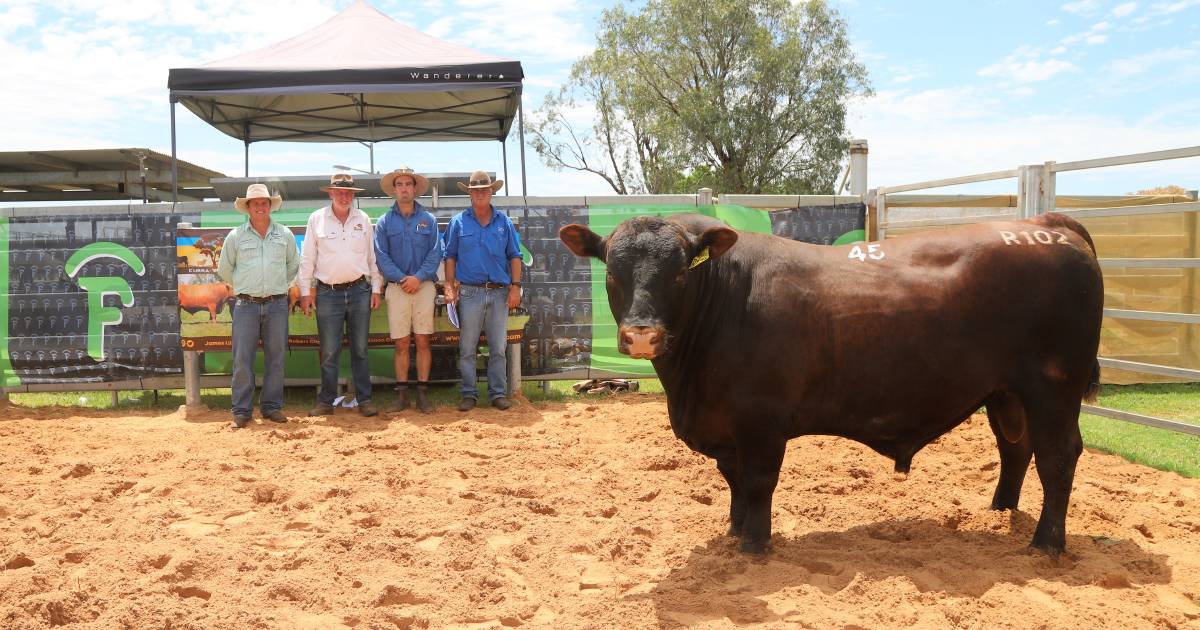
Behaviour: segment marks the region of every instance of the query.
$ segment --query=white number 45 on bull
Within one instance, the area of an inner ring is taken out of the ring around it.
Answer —
[[[885,254],[880,248],[880,244],[876,243],[868,243],[865,252],[861,245],[854,245],[851,249],[848,255],[848,259],[856,259],[864,262],[869,258],[873,260],[880,260],[884,258]]]

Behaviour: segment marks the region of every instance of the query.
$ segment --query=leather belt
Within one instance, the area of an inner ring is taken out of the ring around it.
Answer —
[[[317,280],[317,285],[336,290],[343,290],[358,285],[366,280],[366,276],[361,276],[358,278],[349,282],[334,284],[330,284]]]
[[[482,284],[464,284],[463,286],[475,287],[476,288],[491,289],[506,288],[510,285],[499,283],[494,283],[489,281]]]
[[[271,302],[278,299],[286,297],[286,294],[281,294],[262,297],[258,297],[245,294],[237,294],[238,299],[261,304]]]

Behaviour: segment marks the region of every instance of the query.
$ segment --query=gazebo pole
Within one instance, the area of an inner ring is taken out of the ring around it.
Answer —
[[[506,145],[505,141],[502,139],[500,142],[502,150],[502,156],[504,177],[504,181],[508,182],[509,180],[507,164]]]
[[[177,203],[178,178],[177,177],[177,159],[176,134],[175,105],[177,101],[176,97],[172,95],[170,100],[171,147],[172,155],[171,165],[172,165],[172,203]]]
[[[249,123],[245,122],[243,125],[244,153],[244,177],[249,178],[249,150],[251,139],[250,141]]]
[[[518,112],[519,128],[520,150],[520,155],[522,175],[522,197],[527,196],[527,190],[525,154],[523,114],[523,100],[520,99],[520,93],[518,90]]]

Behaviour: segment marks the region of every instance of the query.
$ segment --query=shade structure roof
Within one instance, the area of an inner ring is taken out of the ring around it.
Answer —
[[[519,61],[490,56],[425,34],[391,19],[363,0],[358,1],[312,30],[268,47],[198,67],[170,69],[168,85],[171,97],[217,129],[246,143],[265,141],[341,142],[504,140],[518,110],[523,72]]]
[[[172,157],[144,148],[115,148],[111,149],[25,151],[0,152],[0,206],[10,202],[126,200],[144,199],[155,202],[172,200]],[[177,167],[179,184],[184,188],[181,200],[194,201],[215,195],[209,179],[226,177],[223,173],[179,160]]]

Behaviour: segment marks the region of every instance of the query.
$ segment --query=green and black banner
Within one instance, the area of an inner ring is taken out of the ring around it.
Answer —
[[[182,349],[204,350],[204,370],[223,374],[231,369],[227,352],[229,301],[212,274],[224,235],[245,216],[233,211],[170,213],[136,210],[94,216],[81,208],[51,208],[35,216],[0,218],[0,267],[0,308],[9,329],[0,352],[0,371],[8,388],[26,384],[118,381],[182,373]],[[817,244],[839,244],[863,239],[865,210],[861,203],[767,210],[725,205],[703,207],[630,204],[504,207],[520,230],[527,269],[523,307],[510,318],[509,341],[521,343],[523,374],[575,379],[595,375],[651,375],[651,363],[617,354],[615,328],[604,291],[602,262],[577,258],[556,238],[559,227],[579,222],[604,235],[631,216],[704,212],[738,229],[766,233]],[[317,378],[317,365],[310,354],[315,348],[315,319],[295,311],[290,326],[292,336],[287,376]],[[447,322],[440,323],[434,354],[434,379],[457,380],[457,338]],[[372,316],[372,373],[391,377],[392,367],[385,312],[382,308]],[[303,225],[314,208],[280,210],[275,217],[302,237]],[[437,211],[442,229],[456,210]],[[363,208],[376,221],[388,208]],[[194,227],[176,229],[183,221]]]

